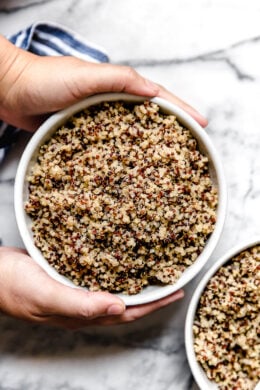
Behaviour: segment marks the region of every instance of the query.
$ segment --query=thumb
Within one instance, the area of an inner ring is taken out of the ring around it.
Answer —
[[[132,94],[147,96],[156,96],[159,92],[160,89],[158,85],[147,79],[142,76],[131,67],[118,65],[106,64],[97,64],[87,63],[82,61],[80,65],[71,75],[69,80],[66,81],[73,93],[74,98],[81,99],[89,95],[105,92],[126,92]]]
[[[53,285],[49,290],[47,300],[45,296],[44,313],[50,315],[54,315],[66,317],[86,320],[104,316],[107,315],[121,315],[125,310],[125,306],[123,301],[119,298],[106,292],[91,292],[75,288],[67,287],[55,281]]]

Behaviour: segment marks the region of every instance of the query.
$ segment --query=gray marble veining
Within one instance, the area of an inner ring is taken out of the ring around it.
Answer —
[[[227,219],[221,241],[202,273],[185,288],[186,295],[183,300],[134,324],[108,328],[90,328],[75,332],[71,332],[28,324],[1,316],[0,321],[0,390],[131,390],[137,388],[141,390],[186,390],[195,389],[185,352],[183,330],[187,305],[196,285],[207,268],[230,247],[241,241],[259,233],[260,229],[260,112],[259,108],[260,94],[260,4],[258,0],[250,0],[250,8],[244,0],[229,0],[216,2],[212,0],[163,0],[130,0],[62,0],[9,1],[9,10],[0,12],[0,33],[10,34],[38,20],[51,20],[62,23],[84,35],[88,39],[106,48],[112,62],[134,66],[141,73],[165,86],[203,112],[209,119],[208,132],[222,159],[228,184],[229,202]],[[18,161],[29,135],[21,134],[17,144],[0,168],[0,237],[3,245],[22,245],[16,226],[13,208],[13,184]]]

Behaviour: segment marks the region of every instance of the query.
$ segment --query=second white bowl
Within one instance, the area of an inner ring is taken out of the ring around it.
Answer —
[[[206,374],[196,358],[196,355],[194,349],[193,324],[197,309],[201,296],[209,281],[216,273],[221,267],[234,257],[240,253],[256,245],[260,245],[260,237],[258,237],[247,241],[232,248],[226,253],[209,269],[200,282],[196,288],[191,300],[189,306],[187,313],[185,327],[185,341],[186,353],[191,370],[194,377],[200,389],[205,390],[214,390],[218,389],[217,384],[209,380]]]

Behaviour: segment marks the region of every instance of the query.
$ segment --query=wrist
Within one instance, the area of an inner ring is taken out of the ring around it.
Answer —
[[[6,96],[8,92],[9,88],[9,80],[11,72],[11,70],[16,59],[17,53],[17,48],[13,45],[7,40],[4,37],[0,36],[0,116],[5,110],[6,100]]]
[[[8,123],[11,116],[15,109],[16,93],[19,89],[18,85],[20,77],[28,62],[28,53],[18,48],[7,40],[4,37],[0,36],[0,118]]]

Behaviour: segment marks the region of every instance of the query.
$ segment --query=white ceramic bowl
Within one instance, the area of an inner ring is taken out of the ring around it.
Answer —
[[[141,102],[148,99],[143,97],[119,93],[109,93],[92,96],[68,108],[53,115],[44,122],[30,140],[22,156],[16,175],[14,196],[15,210],[18,227],[25,246],[31,256],[50,276],[64,284],[74,287],[76,286],[66,278],[57,273],[48,263],[34,244],[31,228],[31,220],[24,210],[24,204],[27,199],[28,193],[28,184],[26,180],[27,174],[31,167],[34,163],[40,146],[48,140],[58,127],[68,120],[73,114],[89,106],[97,104],[104,101],[112,101],[121,100],[133,102]],[[227,194],[225,180],[221,163],[219,157],[206,132],[192,117],[180,108],[160,98],[150,99],[158,104],[163,112],[176,115],[177,119],[188,128],[197,140],[201,151],[209,157],[211,177],[218,189],[219,195],[219,202],[217,212],[217,220],[214,231],[210,237],[203,251],[197,259],[194,264],[187,268],[180,278],[174,285],[160,286],[151,286],[144,288],[142,292],[136,295],[128,296],[123,294],[119,294],[127,305],[132,305],[141,304],[157,300],[170,294],[178,290],[191,280],[202,268],[212,253],[220,237],[223,228],[226,212]]]
[[[186,317],[185,328],[185,342],[186,352],[189,364],[193,375],[200,389],[205,390],[215,390],[219,388],[216,383],[208,379],[205,372],[201,366],[196,359],[196,355],[194,349],[194,344],[193,331],[192,329],[196,312],[199,302],[201,296],[206,286],[213,275],[217,272],[219,268],[241,252],[250,248],[256,245],[260,245],[260,237],[257,237],[236,246],[231,249],[226,253],[209,269],[200,282],[196,288],[189,305]]]

